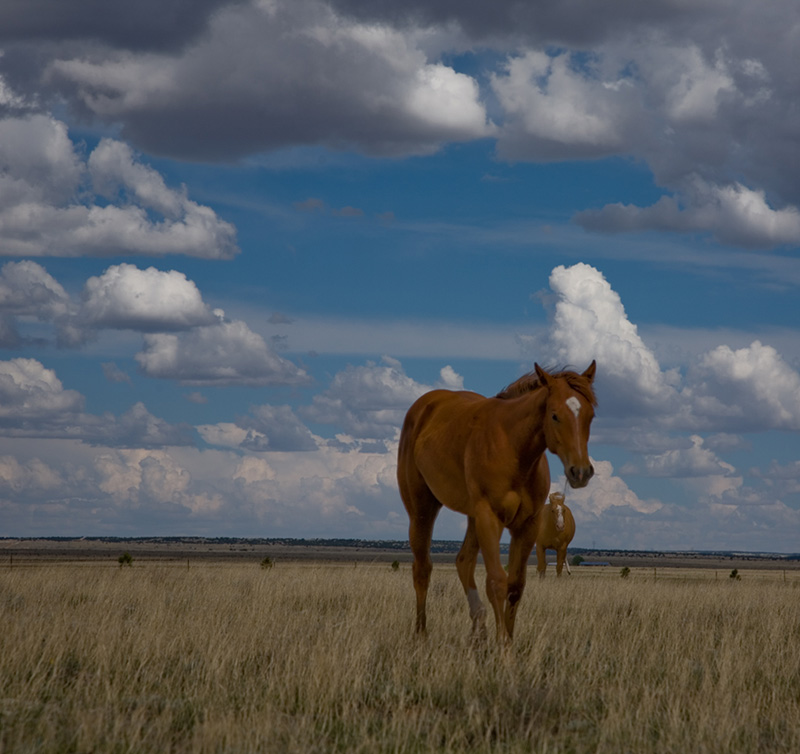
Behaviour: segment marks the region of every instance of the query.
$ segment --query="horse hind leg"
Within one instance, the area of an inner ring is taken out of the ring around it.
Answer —
[[[508,584],[507,601],[505,613],[505,625],[509,638],[513,637],[517,609],[526,585],[527,563],[534,545],[534,536],[530,530],[525,530],[517,534],[512,533],[508,564]]]
[[[480,598],[474,576],[479,549],[479,545],[475,528],[475,521],[473,517],[469,517],[464,541],[456,559],[456,565],[459,577],[468,600],[473,636],[478,642],[486,638],[486,610]]]
[[[426,487],[426,492],[414,496],[412,505],[407,504],[410,519],[409,532],[409,542],[414,558],[412,570],[414,587],[416,595],[416,632],[423,635],[426,631],[426,602],[432,568],[430,553],[432,534],[436,518],[442,506]]]

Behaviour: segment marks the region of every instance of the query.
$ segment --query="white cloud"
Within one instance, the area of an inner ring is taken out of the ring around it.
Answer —
[[[609,462],[592,458],[591,462],[595,469],[595,474],[587,487],[578,490],[568,489],[566,502],[573,510],[577,522],[589,525],[611,508],[626,508],[641,514],[651,514],[663,507],[659,500],[641,500],[619,476],[615,476],[613,465]],[[563,487],[556,484],[552,491],[563,491]]]
[[[729,476],[736,472],[735,467],[719,459],[713,451],[704,446],[704,439],[698,435],[692,435],[689,439],[690,446],[668,450],[661,453],[645,456],[645,467],[647,475],[653,477],[681,477],[714,476],[718,475]]]
[[[4,489],[6,493],[15,495],[21,493],[28,495],[45,493],[58,488],[64,484],[64,478],[56,471],[38,458],[34,458],[21,463],[14,455],[0,456],[0,489]]]
[[[695,45],[689,45],[672,59],[678,70],[673,73],[673,80],[669,82],[665,105],[668,118],[673,121],[711,121],[717,114],[721,97],[735,91],[735,84],[730,74],[721,50],[718,50],[713,63],[705,59],[703,52]]]
[[[294,451],[309,451],[317,449],[317,441],[308,429],[300,420],[289,406],[278,406],[263,405],[252,407],[249,414],[239,419],[236,424],[250,431],[242,444],[243,447],[255,450]]]
[[[175,270],[161,271],[152,267],[142,270],[131,264],[122,264],[109,267],[101,276],[89,278],[84,286],[81,317],[88,324],[96,328],[131,329],[145,331],[162,331],[181,330],[214,323],[218,319],[204,302],[195,283],[187,279],[185,274]]]
[[[622,148],[626,127],[624,123],[631,89],[625,80],[601,81],[596,71],[586,67],[578,69],[567,52],[552,56],[538,50],[529,50],[520,56],[509,59],[504,73],[492,76],[492,86],[505,112],[506,119],[498,145],[500,155],[515,159],[522,158],[548,160],[583,157],[588,158],[616,152]]]
[[[303,409],[300,414],[307,420],[324,424],[334,424],[340,426],[348,433],[358,438],[389,439],[397,435],[406,412],[415,399],[432,388],[417,382],[406,375],[399,361],[385,356],[381,365],[370,362],[364,366],[350,367],[336,374],[329,388],[325,391],[314,396],[312,405]],[[439,387],[461,389],[464,383],[451,367],[446,367],[441,370]]]
[[[148,377],[179,380],[184,385],[247,385],[256,386],[281,384],[298,385],[307,383],[309,379],[305,371],[273,352],[261,336],[253,332],[244,322],[234,321],[199,327],[180,334],[155,333],[144,335],[144,350],[134,356]]]
[[[630,322],[620,298],[599,270],[587,264],[581,263],[569,267],[559,266],[553,270],[550,277],[551,295],[542,296],[550,312],[551,324],[546,340],[535,342],[542,355],[537,360],[550,359],[553,363],[574,365],[583,370],[593,359],[598,361],[597,379],[602,402],[601,411],[614,414],[649,413],[670,411],[677,397],[670,378],[662,372],[656,358],[640,337],[636,325]]]
[[[691,404],[694,413],[718,429],[733,429],[739,431],[755,431],[769,428],[791,430],[800,430],[800,374],[789,366],[774,347],[755,341],[748,347],[734,350],[725,345],[721,345],[705,354],[687,377],[687,385],[683,395]]]
[[[775,210],[768,204],[764,190],[751,189],[739,183],[724,185],[712,185],[692,175],[685,183],[686,188],[675,196],[665,196],[649,207],[618,204],[607,205],[599,210],[588,210],[577,214],[575,220],[585,228],[605,232],[621,232],[655,230],[699,232],[711,232],[720,242],[754,248],[765,248],[782,245],[794,245],[800,242],[800,211],[794,205]]]
[[[69,421],[71,415],[82,410],[84,401],[82,396],[77,391],[65,389],[53,370],[46,368],[36,359],[16,358],[9,361],[0,361],[0,415],[6,425],[11,424],[23,426],[31,421],[44,420],[59,422]]]
[[[209,208],[190,201],[183,191],[170,190],[156,171],[138,161],[126,144],[104,138],[84,163],[69,137],[64,123],[46,115],[28,116],[0,118],[0,254],[11,256],[107,256],[112,254],[149,255],[181,254],[212,259],[229,259],[237,253],[234,227],[221,219]],[[99,195],[93,194],[89,187],[92,182]]]
[[[0,268],[0,311],[7,312],[16,315],[34,315],[41,319],[51,319],[68,313],[70,309],[69,297],[65,290],[41,265],[31,261],[8,262]]]

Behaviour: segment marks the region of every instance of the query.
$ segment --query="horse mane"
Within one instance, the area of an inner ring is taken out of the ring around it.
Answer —
[[[535,371],[531,371],[525,374],[507,386],[494,397],[506,400],[520,397],[543,387]],[[562,369],[556,372],[548,372],[553,379],[565,379],[573,390],[583,396],[593,406],[597,406],[597,400],[591,385],[588,380],[581,375],[571,370]]]

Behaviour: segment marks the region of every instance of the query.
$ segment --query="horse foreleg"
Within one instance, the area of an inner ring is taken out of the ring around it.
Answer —
[[[568,575],[571,575],[569,564],[566,558],[567,552],[566,546],[565,546],[557,551],[557,576],[561,576],[564,565],[566,565]]]
[[[474,517],[468,517],[468,523],[464,541],[456,559],[456,565],[459,577],[468,601],[473,634],[476,639],[484,639],[486,631],[485,622],[486,610],[480,598],[474,576],[479,549]]]
[[[537,557],[537,570],[539,578],[541,579],[545,577],[547,563],[546,562],[546,548],[538,544],[536,545]]]
[[[508,588],[508,578],[500,559],[500,542],[503,526],[487,503],[478,507],[475,519],[475,526],[477,538],[487,572],[486,583],[487,596],[494,610],[498,642],[506,641],[510,638],[506,629],[504,618],[504,614]]]
[[[505,611],[505,625],[509,638],[513,637],[514,628],[517,608],[526,584],[527,562],[534,545],[534,538],[530,532],[524,532],[519,535],[512,534],[509,552],[507,604]]]

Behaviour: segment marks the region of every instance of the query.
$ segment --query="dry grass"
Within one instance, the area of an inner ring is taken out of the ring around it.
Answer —
[[[412,634],[413,593],[408,565],[395,572],[387,565],[346,566],[283,564],[264,571],[257,564],[184,568],[134,565],[133,569],[99,566],[2,569],[0,573],[0,752],[433,752],[769,752],[800,752],[800,581],[783,581],[780,573],[733,581],[724,574],[653,580],[651,571],[634,571],[624,581],[617,570],[530,582],[519,614],[514,645],[504,652],[491,645],[478,651],[469,642],[467,609],[453,567],[437,567],[429,601],[429,639],[420,643]]]

